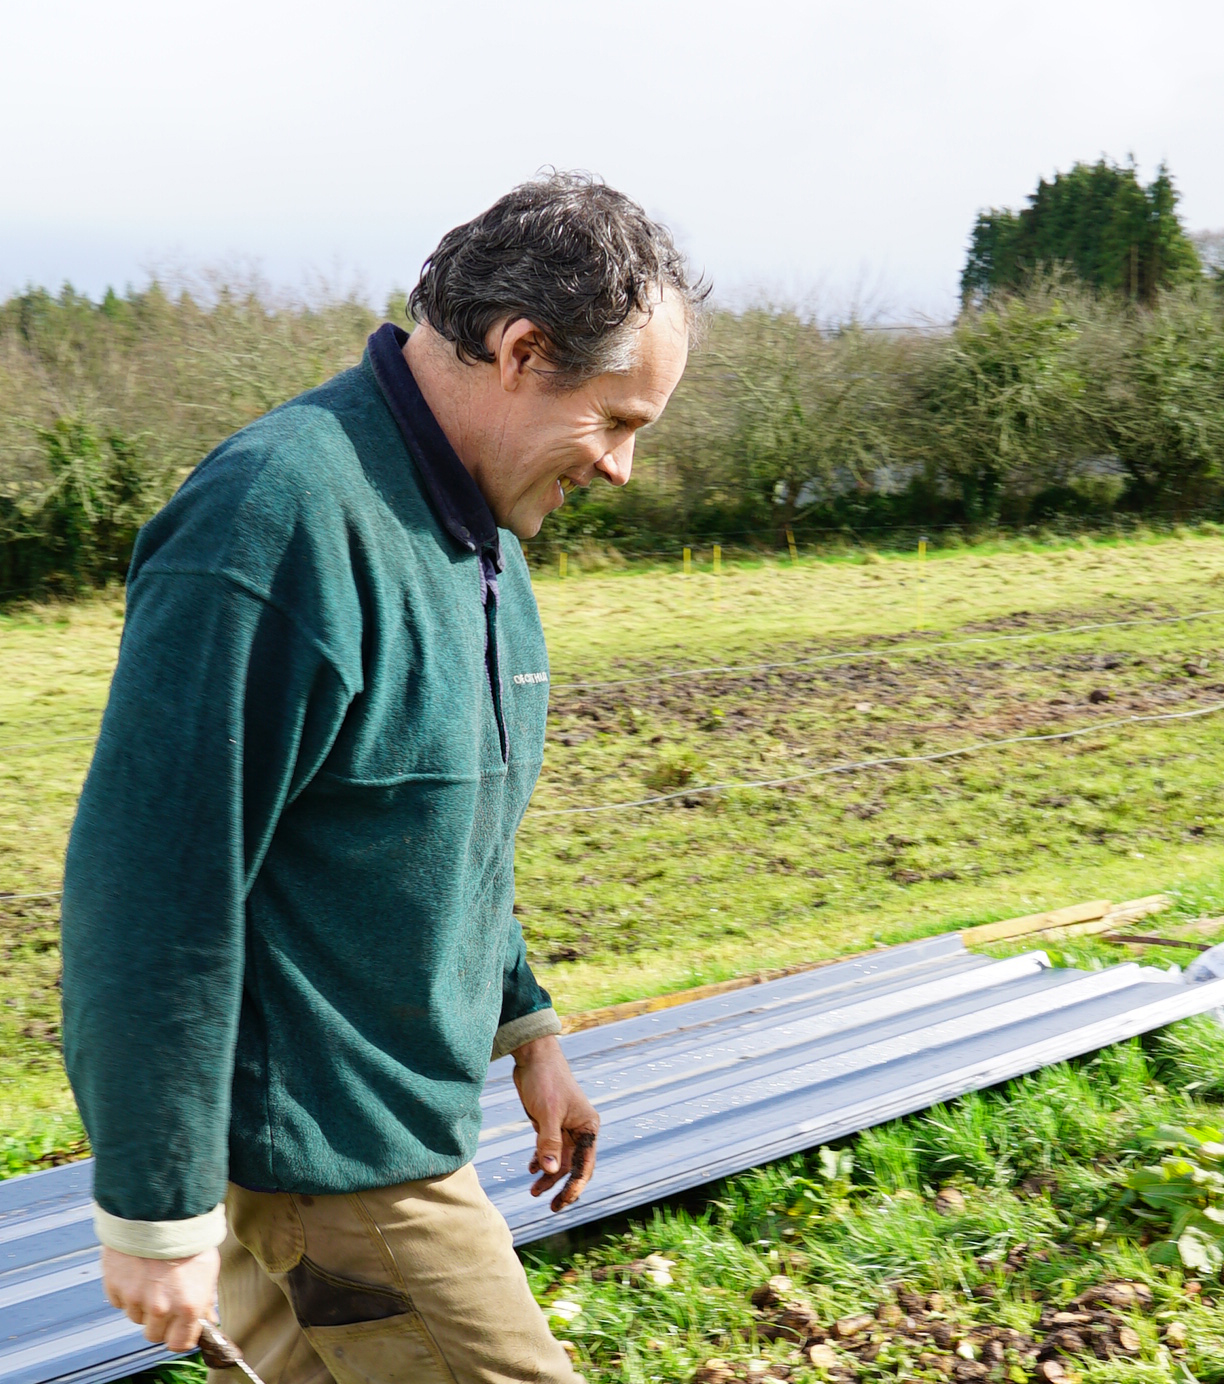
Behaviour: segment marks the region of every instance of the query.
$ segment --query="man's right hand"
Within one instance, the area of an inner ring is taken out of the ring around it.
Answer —
[[[150,1342],[163,1343],[173,1352],[193,1351],[200,1338],[199,1318],[216,1321],[215,1306],[220,1259],[218,1250],[213,1248],[187,1258],[167,1260],[139,1258],[103,1246],[101,1260],[104,1291],[111,1304],[144,1328],[144,1335]]]

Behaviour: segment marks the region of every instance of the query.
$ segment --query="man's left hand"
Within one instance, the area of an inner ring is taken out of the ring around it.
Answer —
[[[577,1200],[589,1182],[594,1170],[600,1117],[575,1081],[555,1035],[526,1042],[514,1051],[514,1078],[524,1109],[537,1133],[536,1151],[529,1165],[529,1172],[541,1174],[530,1190],[538,1197],[568,1176],[568,1180],[551,1202],[551,1209],[557,1213]]]

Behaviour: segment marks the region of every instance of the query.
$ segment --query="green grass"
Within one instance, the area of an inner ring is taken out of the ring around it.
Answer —
[[[1121,619],[1145,621],[1224,605],[1224,545],[1215,535],[1148,544],[1073,544],[1047,551],[952,552],[925,564],[925,631],[916,633],[918,563],[904,560],[742,566],[717,583],[707,568],[688,581],[671,569],[538,582],[552,652],[553,688],[546,770],[519,838],[518,877],[523,929],[563,1008],[578,1008],[868,946],[1080,899],[1183,889],[1212,909],[1223,862],[1216,788],[1224,765],[1224,740],[1214,719],[1108,728],[1118,718],[1182,711],[1224,700],[1224,617],[1059,635],[1042,631]],[[1071,741],[1022,744],[958,759],[814,777],[785,788],[690,796],[655,806],[608,813],[548,815],[564,808],[634,801],[674,786],[790,777],[846,761],[935,752],[973,742],[1097,725],[1101,732]],[[790,662],[863,649],[878,656],[649,682],[671,668]],[[566,684],[625,679],[610,689]]]
[[[128,1377],[123,1384],[207,1384],[208,1370],[197,1354],[178,1361],[143,1371]]]
[[[1183,713],[1224,701],[1224,616],[1168,620],[1224,606],[1224,537],[1207,529],[1149,541],[1006,544],[942,552],[925,563],[864,553],[827,560],[737,562],[716,581],[702,552],[691,579],[666,566],[539,574],[536,585],[551,650],[553,690],[544,775],[519,838],[518,906],[533,961],[565,1012],[1082,900],[1170,892],[1175,910],[1144,929],[1217,941],[1224,935],[1224,717],[1110,726],[1120,718]],[[756,1337],[748,1291],[783,1266],[824,1317],[876,1302],[894,1279],[954,1295],[958,1313],[1027,1329],[1045,1301],[1065,1301],[1101,1275],[1141,1277],[1158,1293],[1158,1313],[1135,1319],[1145,1345],[1139,1361],[1085,1364],[1084,1380],[1176,1379],[1162,1352],[1160,1313],[1181,1312],[1195,1333],[1187,1361],[1198,1378],[1224,1380],[1224,1338],[1210,1310],[1183,1299],[1180,1274],[1150,1265],[1137,1241],[1084,1237],[1131,1161],[1139,1129],[1167,1119],[1220,1119],[1224,1046],[1212,1025],[1198,1022],[863,1135],[848,1144],[855,1171],[848,1187],[824,1178],[815,1154],[756,1171],[638,1218],[528,1255],[540,1300],[579,1299],[584,1310],[567,1327],[591,1379],[684,1380],[711,1354],[741,1365],[763,1353],[801,1378],[805,1369]],[[117,650],[122,605],[114,595],[75,605],[24,609],[0,617],[0,895],[0,1132],[10,1170],[50,1163],[84,1148],[58,1052],[57,890],[66,835]],[[1083,728],[1084,737],[991,748],[971,756],[811,776],[783,787],[694,794],[705,783],[790,778],[861,759],[932,754],[965,744]],[[678,1261],[669,1287],[628,1272],[596,1280],[593,1269],[632,1262],[653,1251]],[[1096,938],[1054,944],[1056,960],[1100,966],[1129,954]],[[1021,1270],[1005,1276],[978,1263],[1022,1240],[1031,1247]],[[964,1216],[937,1216],[930,1191],[950,1181],[966,1192]],[[551,814],[675,791],[679,799],[622,812]],[[987,1275],[1000,1281],[990,1304],[964,1295]],[[660,673],[715,665],[738,670],[662,679]],[[1156,951],[1153,961],[1184,963],[1190,953]],[[1136,622],[1074,634],[1068,625]]]
[[[1106,1228],[1142,1131],[1155,1124],[1220,1121],[1220,1108],[1204,1100],[1207,1089],[1218,1098],[1224,1061],[1224,1032],[1211,1020],[1197,1020],[868,1132],[831,1151],[798,1156],[711,1186],[618,1228],[603,1227],[548,1250],[526,1251],[534,1289],[548,1311],[559,1298],[582,1308],[576,1316],[554,1318],[554,1329],[575,1344],[589,1380],[688,1380],[709,1357],[721,1358],[745,1379],[755,1358],[797,1380],[821,1378],[798,1356],[794,1342],[764,1340],[750,1294],[772,1275],[784,1272],[826,1328],[843,1315],[875,1310],[899,1288],[946,1297],[946,1317],[966,1327],[1000,1325],[1031,1333],[1045,1304],[1065,1305],[1086,1288],[1118,1279],[1151,1285],[1153,1308],[1120,1315],[1138,1331],[1143,1345],[1136,1359],[1066,1361],[1086,1381],[1114,1384],[1175,1379],[1183,1362],[1200,1381],[1224,1381],[1224,1338],[1215,1279],[1187,1293],[1188,1274],[1151,1265],[1138,1239]],[[650,1253],[673,1259],[672,1284],[662,1286],[625,1268],[605,1278],[606,1265],[630,1265]],[[875,1364],[858,1364],[858,1378],[943,1378],[910,1364],[885,1367],[888,1346]],[[940,1215],[934,1194],[951,1185],[965,1198],[962,1214]],[[1170,1349],[1162,1338],[1173,1319],[1189,1326],[1189,1350]]]

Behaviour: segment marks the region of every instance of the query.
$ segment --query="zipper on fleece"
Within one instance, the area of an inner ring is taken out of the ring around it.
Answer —
[[[497,613],[499,606],[498,574],[495,559],[491,551],[486,549],[479,554],[479,563],[482,601],[485,613],[485,664],[498,732],[503,764],[508,764],[508,733],[505,719],[497,635]]]

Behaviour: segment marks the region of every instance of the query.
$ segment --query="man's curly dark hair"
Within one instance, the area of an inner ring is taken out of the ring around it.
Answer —
[[[485,340],[497,322],[527,318],[542,330],[547,340],[546,354],[562,383],[573,386],[607,371],[624,371],[633,363],[634,331],[648,318],[662,291],[682,298],[691,331],[697,324],[710,289],[702,279],[695,279],[667,228],[649,218],[635,202],[587,174],[552,171],[515,188],[478,217],[448,232],[426,261],[408,304],[410,313],[452,343],[459,358],[469,364],[494,360]]]

